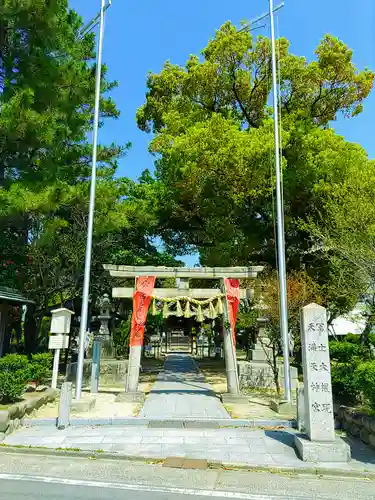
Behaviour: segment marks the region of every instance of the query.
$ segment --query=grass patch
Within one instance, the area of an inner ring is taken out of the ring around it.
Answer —
[[[9,445],[4,443],[0,443],[0,447],[7,448],[26,449],[48,449],[47,447],[43,446],[25,445]]]

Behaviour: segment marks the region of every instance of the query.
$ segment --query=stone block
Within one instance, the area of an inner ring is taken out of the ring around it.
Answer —
[[[94,408],[96,403],[96,399],[93,397],[89,396],[85,396],[79,400],[73,399],[71,403],[71,412],[80,413],[85,413],[90,411]]]
[[[9,412],[4,410],[5,411],[0,411],[0,432],[6,432],[7,429],[9,425],[10,419],[10,417]]]
[[[338,437],[333,441],[317,442],[319,441],[311,441],[306,435],[294,435],[294,445],[298,454],[303,461],[316,463],[320,462],[331,463],[344,463],[350,461],[351,457],[351,453],[350,446],[340,438]]]
[[[248,404],[249,402],[249,396],[239,395],[226,393],[221,395],[222,403],[228,405],[232,404]]]
[[[47,398],[43,395],[40,396],[40,397],[36,399],[35,408],[35,409],[39,409],[42,406],[47,403]]]
[[[238,365],[240,385],[242,387],[264,388],[271,389],[276,389],[274,378],[274,374],[270,364],[264,361],[239,361]],[[298,381],[298,372],[295,367],[291,367],[291,385],[293,390],[297,389]],[[283,364],[278,361],[278,373],[280,385],[283,386],[284,381],[283,372]]]
[[[361,429],[357,424],[353,422],[350,426],[349,429],[350,434],[354,437],[357,438],[361,437],[360,436]]]
[[[144,403],[145,399],[145,394],[142,392],[123,392],[118,394],[115,401],[118,402],[139,403]]]
[[[369,444],[370,442],[370,434],[367,429],[363,428],[360,431],[360,438],[365,444]]]
[[[261,361],[268,362],[268,360],[272,360],[272,351],[268,349],[264,349],[260,347],[249,352],[249,358],[253,361]]]
[[[27,411],[27,403],[28,402],[24,401],[18,404],[19,408],[19,414],[18,412],[17,417],[21,418],[25,416]]]
[[[26,403],[26,414],[29,415],[33,412],[36,407],[37,402],[37,398],[28,400]]]
[[[6,436],[4,432],[0,432],[0,442],[2,442],[5,438]]]
[[[270,408],[277,413],[284,415],[291,415],[295,414],[297,410],[296,406],[297,405],[292,402],[274,400],[270,402]]]
[[[35,390],[37,391],[35,392],[43,392],[47,390],[48,388],[49,390],[48,386],[44,385],[40,385],[38,386],[37,386]]]
[[[12,419],[19,416],[19,404],[21,403],[17,403],[15,404],[14,404],[9,407],[8,408],[9,417]]]
[[[362,423],[364,428],[369,432],[371,431],[371,423],[373,419],[373,418],[367,415],[363,415],[362,418]]]
[[[49,388],[44,392],[43,397],[46,398],[47,402],[53,402],[56,398],[58,394],[58,390],[51,388]]]
[[[9,423],[9,424],[5,432],[5,435],[8,435],[12,433],[15,429],[14,420],[10,420]]]
[[[128,360],[106,359],[101,358],[99,381],[100,387],[107,387],[115,385],[124,385],[128,364]],[[88,386],[90,385],[92,369],[92,360],[87,358],[84,362],[83,375],[83,379],[84,385]],[[67,368],[66,380],[75,383],[76,375],[77,363],[70,363]]]
[[[369,443],[371,446],[375,448],[375,434],[369,434]]]

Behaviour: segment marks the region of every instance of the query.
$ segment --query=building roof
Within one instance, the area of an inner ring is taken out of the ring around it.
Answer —
[[[35,303],[31,300],[22,295],[19,291],[11,288],[5,287],[1,287],[0,285],[0,303],[4,303],[27,304],[33,304]]]

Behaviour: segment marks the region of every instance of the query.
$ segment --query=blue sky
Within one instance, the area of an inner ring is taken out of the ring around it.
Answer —
[[[251,20],[267,11],[268,0],[190,0],[186,2],[178,2],[171,0],[161,0],[157,2],[149,0],[113,0],[113,6],[107,11],[103,58],[109,69],[109,78],[118,80],[119,86],[112,94],[121,112],[121,117],[116,121],[108,121],[100,132],[100,142],[132,143],[132,148],[126,158],[121,160],[119,174],[135,178],[146,168],[153,168],[153,159],[147,149],[150,136],[138,130],[135,121],[136,110],[144,102],[147,71],[159,72],[166,60],[183,65],[191,53],[198,54],[219,27],[228,19],[238,25],[242,19]],[[354,61],[359,70],[368,67],[375,70],[375,0],[285,0],[285,6],[279,14],[279,33],[291,40],[291,52],[311,59],[316,46],[325,33],[330,33],[345,41],[354,52]],[[334,125],[337,131],[348,140],[360,143],[367,151],[370,157],[375,157],[374,127],[375,123],[375,91],[365,103],[365,111],[359,116],[349,120],[340,118]],[[70,5],[88,21],[98,12],[101,0],[70,0]],[[268,34],[268,27],[262,34]],[[276,6],[280,1],[274,0]]]

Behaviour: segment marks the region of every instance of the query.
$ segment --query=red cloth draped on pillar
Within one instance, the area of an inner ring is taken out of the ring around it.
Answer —
[[[231,330],[232,332],[233,346],[236,347],[236,323],[238,310],[240,301],[240,297],[239,280],[237,279],[224,278],[224,282],[226,294],[226,298],[228,307],[228,313]]]
[[[133,296],[133,309],[130,339],[130,347],[142,346],[144,342],[144,333],[148,310],[151,301],[153,289],[155,284],[155,276],[142,276],[136,278],[136,290]]]

